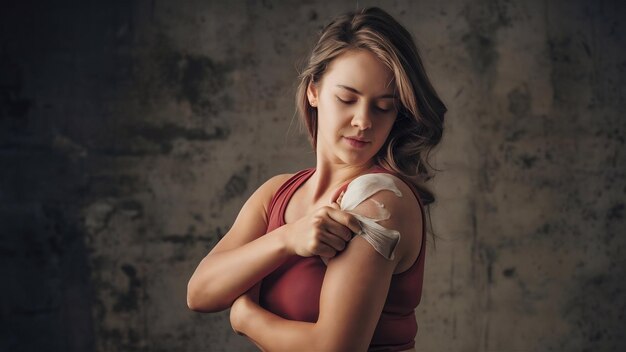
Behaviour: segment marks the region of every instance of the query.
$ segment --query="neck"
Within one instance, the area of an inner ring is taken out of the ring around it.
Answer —
[[[333,192],[346,182],[353,179],[371,169],[376,164],[371,160],[365,164],[357,165],[343,164],[337,164],[326,161],[321,161],[318,156],[318,160],[315,171],[309,180],[311,187],[309,193],[313,203],[317,202],[329,192]],[[331,202],[330,198],[326,201]]]

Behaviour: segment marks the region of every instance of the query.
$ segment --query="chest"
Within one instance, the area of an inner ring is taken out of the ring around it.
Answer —
[[[329,205],[332,198],[332,194],[337,192],[330,192],[323,195],[318,202],[314,203],[306,196],[307,192],[306,188],[300,187],[292,195],[285,205],[284,214],[283,218],[286,225],[287,224],[297,221],[308,214],[317,209],[324,206]]]

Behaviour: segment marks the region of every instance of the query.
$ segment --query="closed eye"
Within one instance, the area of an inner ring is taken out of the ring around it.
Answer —
[[[353,101],[345,101],[338,97],[336,97],[338,101],[342,103],[342,104],[349,105],[355,102]],[[377,110],[383,113],[391,111],[391,109],[385,109],[377,107],[375,107]]]
[[[336,97],[338,101],[339,101],[344,104],[348,105],[354,102],[352,101],[345,101],[338,97]]]

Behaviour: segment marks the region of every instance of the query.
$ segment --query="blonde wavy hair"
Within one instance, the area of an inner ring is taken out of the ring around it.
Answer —
[[[309,104],[306,91],[310,82],[317,84],[323,76],[329,64],[333,59],[350,50],[366,49],[374,54],[393,72],[395,79],[395,92],[399,95],[400,105],[396,119],[387,139],[375,157],[377,164],[411,183],[416,188],[424,206],[435,202],[435,197],[424,183],[433,177],[431,164],[426,165],[429,153],[442,139],[444,116],[447,109],[437,95],[426,74],[416,46],[410,33],[388,13],[377,7],[369,7],[339,15],[323,28],[319,34],[319,38],[303,68],[299,70],[299,83],[296,95],[296,104],[298,112],[308,132],[311,144],[315,151],[317,136],[317,109]]]

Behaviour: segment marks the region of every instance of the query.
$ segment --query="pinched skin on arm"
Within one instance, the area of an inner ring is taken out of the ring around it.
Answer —
[[[411,196],[399,198],[390,191],[381,191],[371,196],[371,199],[384,204],[391,214],[390,218],[379,223],[386,228],[398,230],[402,235],[393,260],[389,260],[380,255],[363,237],[355,236],[345,249],[329,261],[322,286],[320,300],[320,314],[317,323],[300,322],[283,319],[249,301],[236,302],[231,314],[237,314],[233,328],[237,331],[249,337],[264,349],[281,351],[286,350],[361,351],[367,350],[387,297],[390,282],[394,271],[399,262],[421,246],[422,236],[421,232],[423,219],[417,202],[407,185],[398,180],[397,185],[403,193]],[[364,202],[353,210],[366,216],[372,216],[373,208],[367,208],[375,202]]]
[[[280,228],[265,235],[268,222],[268,208],[272,197],[278,189],[291,175],[287,173],[270,178],[253,193],[245,203],[240,211],[231,228],[200,263],[193,274],[188,283],[187,296],[187,304],[191,310],[203,312],[216,312],[229,308],[234,300],[281,264],[287,255],[281,235],[284,229]]]

